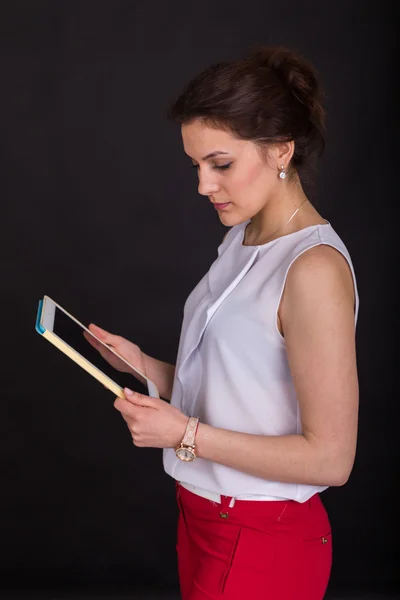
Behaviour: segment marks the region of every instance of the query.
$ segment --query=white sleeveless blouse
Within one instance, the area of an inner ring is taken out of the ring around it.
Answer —
[[[288,363],[285,342],[277,326],[277,314],[288,271],[293,261],[305,251],[317,245],[326,244],[336,248],[347,260],[353,275],[356,296],[355,321],[357,320],[359,302],[353,265],[345,245],[330,224],[310,226],[260,246],[243,246],[243,240],[246,222],[231,228],[218,250],[218,257],[186,301],[174,381],[171,403],[188,416],[198,416],[202,422],[219,428],[258,435],[278,435],[302,433],[298,403]],[[178,480],[225,496],[273,499],[291,499],[303,503],[317,492],[324,491],[326,487],[270,481],[200,458],[191,463],[185,463],[176,457],[174,449],[170,448],[163,451],[164,468],[167,474]]]

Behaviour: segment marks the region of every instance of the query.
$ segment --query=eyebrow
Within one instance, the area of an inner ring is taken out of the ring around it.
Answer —
[[[219,151],[214,151],[203,157],[202,160],[204,161],[210,158],[213,158],[219,155],[225,155],[229,154],[227,152]]]
[[[229,154],[228,152],[218,151],[214,151],[205,156],[200,160],[202,160],[204,161],[208,159],[213,158],[220,155],[225,155]],[[188,155],[193,161],[194,159]]]

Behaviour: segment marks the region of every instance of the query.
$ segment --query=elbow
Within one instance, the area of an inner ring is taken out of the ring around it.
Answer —
[[[332,474],[330,478],[330,482],[328,485],[331,487],[339,487],[344,486],[347,482],[349,478],[351,472],[347,472],[343,471],[343,472],[339,471],[338,473]]]
[[[352,471],[353,463],[352,461],[350,465],[348,461],[338,460],[327,469],[324,469],[325,475],[326,485],[330,487],[339,487],[344,486],[348,481]]]
[[[323,486],[334,487],[340,487],[345,485],[348,481],[352,471],[354,462],[354,452],[344,453],[338,453],[336,448],[331,450],[331,452],[326,452],[326,447],[324,452],[318,452],[319,459],[318,460],[319,466],[318,470],[319,474],[318,479]]]
[[[329,487],[340,487],[345,485],[349,480],[354,464],[356,449],[355,444],[342,442],[340,443],[334,440],[334,443],[327,443],[327,438],[318,440],[308,437],[308,440],[313,449],[314,461],[314,472],[317,485]]]

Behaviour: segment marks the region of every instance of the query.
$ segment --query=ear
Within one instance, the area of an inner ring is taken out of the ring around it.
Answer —
[[[287,170],[290,162],[293,156],[294,152],[295,145],[293,140],[288,142],[280,143],[275,144],[273,148],[272,147],[271,158],[273,159],[277,169],[280,170],[282,166]]]

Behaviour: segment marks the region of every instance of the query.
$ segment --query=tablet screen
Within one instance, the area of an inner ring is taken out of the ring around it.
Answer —
[[[85,329],[62,310],[55,306],[53,332],[89,362],[100,370],[113,381],[122,388],[127,387],[143,393],[143,386],[137,381],[133,375],[117,371],[101,356],[97,350],[90,345],[83,335]]]

